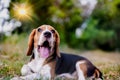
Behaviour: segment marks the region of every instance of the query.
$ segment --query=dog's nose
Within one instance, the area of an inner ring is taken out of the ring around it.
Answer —
[[[47,32],[44,33],[44,35],[46,38],[50,38],[51,37],[51,33],[47,31]]]

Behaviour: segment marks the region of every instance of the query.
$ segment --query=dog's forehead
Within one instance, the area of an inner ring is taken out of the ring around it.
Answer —
[[[43,25],[38,28],[42,28],[44,30],[50,30],[54,29],[52,26],[48,25]]]

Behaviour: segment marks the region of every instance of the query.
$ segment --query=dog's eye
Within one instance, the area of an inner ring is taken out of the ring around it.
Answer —
[[[51,30],[52,33],[55,33],[55,30]]]
[[[41,32],[43,30],[40,28],[38,28],[38,32]]]

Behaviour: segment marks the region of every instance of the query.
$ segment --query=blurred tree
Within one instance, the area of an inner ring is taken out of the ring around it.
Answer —
[[[87,24],[88,27],[87,27],[83,33],[83,34],[80,39],[84,41],[85,42],[83,42],[85,46],[87,49],[91,49],[100,48],[106,50],[113,50],[114,46],[115,47],[111,41],[115,40],[114,39],[114,31],[112,30],[106,30],[102,28],[101,29],[97,28],[99,21],[93,18],[89,18],[89,20]],[[106,45],[108,46],[105,46]]]
[[[96,26],[98,30],[99,28],[100,32],[99,34],[102,35],[100,36],[99,37],[99,41],[97,41],[97,45],[101,48],[105,49],[110,50],[116,49],[120,47],[120,41],[119,43],[120,37],[119,38],[120,34],[120,30],[119,32],[120,28],[120,22],[119,24],[120,18],[120,6],[119,8],[120,4],[120,0],[99,0],[98,6],[97,4],[95,11],[94,9],[94,11],[92,15],[93,18],[98,21],[98,24]],[[101,37],[103,35],[108,35],[109,37],[110,38],[103,36],[105,37]],[[102,40],[108,40],[104,42],[104,44],[102,43],[101,45]],[[105,32],[105,33],[103,32],[104,30]],[[102,33],[101,31],[102,29]]]
[[[77,48],[84,48],[91,49],[100,48],[106,50],[114,50],[120,47],[120,26],[119,28],[120,24],[120,0],[98,0],[98,3],[90,18],[88,18],[87,27],[84,31],[82,36],[80,38],[76,38],[75,33],[76,28],[80,26],[83,21],[83,19],[81,15],[80,16],[81,12],[80,7],[76,6],[76,0],[46,0],[48,1],[42,0],[12,0],[12,4],[15,3],[29,3],[31,6],[33,10],[33,12],[31,16],[30,15],[31,19],[29,20],[21,20],[21,21],[23,24],[21,28],[20,26],[18,30],[15,30],[19,32],[19,33],[32,31],[30,30],[37,27],[40,25],[44,24],[48,24],[53,26],[57,29],[59,33],[61,38],[61,42],[64,43],[68,44],[70,47]],[[11,10],[11,16],[15,16],[14,15]],[[13,6],[12,5],[10,9],[12,9]]]
[[[52,16],[57,16],[58,19],[56,23],[60,25],[59,32],[60,30],[60,35],[62,35],[62,40],[66,43],[71,47],[74,46],[72,45],[73,43],[73,39],[75,41],[74,45],[77,44],[78,43],[76,39],[77,39],[75,36],[75,31],[78,26],[79,26],[82,21],[82,17],[80,15],[80,8],[75,6],[74,1],[75,0],[60,0],[62,1],[58,3],[60,3],[58,7],[58,4],[54,15]]]
[[[119,49],[120,51],[120,41],[119,43],[120,37],[119,38],[120,34],[120,22],[119,24],[120,18],[120,1],[118,0],[99,0],[98,4],[97,5],[90,18],[88,18],[87,22],[84,23],[87,25],[87,26],[85,30],[83,31],[82,35],[79,39],[75,39],[77,40],[76,43],[78,40],[77,46],[76,46],[74,42],[76,41],[74,39],[73,41],[73,45],[77,47],[78,46],[79,47],[83,48],[92,49],[99,48],[105,50],[114,50]]]
[[[24,25],[17,30],[14,30],[19,32],[19,33],[31,31],[31,29],[32,29],[39,26],[43,24],[48,24],[53,26],[57,29],[60,34],[61,38],[61,42],[65,42],[66,43],[71,44],[71,43],[73,39],[71,36],[74,35],[75,37],[75,31],[76,27],[78,27],[82,20],[81,16],[80,15],[80,8],[76,6],[74,0],[46,0],[48,1],[42,0],[31,0],[27,1],[21,0],[13,0],[14,3],[28,3],[32,5],[33,12],[34,12],[31,17],[32,18],[32,22],[31,20],[21,20],[21,21],[23,24]],[[14,17],[14,15],[11,10],[11,13]],[[14,7],[13,5],[12,7]]]

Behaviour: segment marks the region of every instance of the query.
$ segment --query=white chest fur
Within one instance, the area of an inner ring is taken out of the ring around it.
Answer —
[[[49,65],[46,65],[42,67],[40,71],[41,76],[43,76],[45,78],[50,78],[51,76],[50,71],[51,69]]]
[[[28,63],[28,65],[32,70],[33,72],[38,73],[39,73],[44,76],[45,75],[49,75],[50,73],[50,66],[47,64],[43,66],[43,64],[45,60],[46,59],[39,58],[41,59],[30,61],[32,62]]]
[[[31,69],[27,72],[31,72],[30,71],[30,70],[35,73],[39,73],[42,78],[43,75],[43,78],[50,78],[51,77],[50,72],[51,69],[49,65],[47,64],[43,66],[44,61],[46,60],[41,58],[33,60],[27,64],[27,68]],[[26,66],[26,65],[25,64],[25,66]],[[25,70],[25,69],[24,68],[24,70]],[[31,74],[32,73],[30,73],[30,74]]]
[[[44,64],[45,59],[39,58],[41,59],[35,59],[28,63],[28,65],[33,72],[40,72],[40,71],[43,66],[43,62]]]

